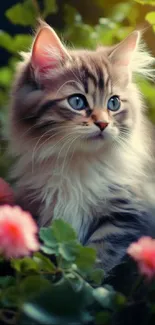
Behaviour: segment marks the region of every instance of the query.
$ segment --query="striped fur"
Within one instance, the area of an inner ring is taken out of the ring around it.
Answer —
[[[122,257],[129,242],[144,233],[143,218],[148,203],[144,201],[143,184],[148,182],[148,168],[152,163],[150,152],[152,150],[150,126],[144,115],[144,106],[142,97],[134,81],[134,73],[141,73],[148,78],[152,76],[151,65],[154,61],[150,55],[140,47],[135,50],[129,71],[120,69],[110,59],[112,49],[101,48],[96,51],[90,51],[80,50],[76,51],[68,50],[69,55],[59,67],[53,68],[41,73],[37,69],[33,70],[31,63],[31,53],[27,54],[24,61],[19,66],[17,75],[12,92],[10,123],[10,142],[11,151],[18,158],[11,175],[16,181],[17,196],[19,204],[32,212],[36,216],[40,226],[48,225],[52,219],[62,218],[70,223],[76,230],[79,238],[82,242],[92,245],[97,242],[102,242],[99,255],[104,261],[105,268],[109,271]],[[68,104],[67,97],[75,93],[84,94],[89,104],[89,109],[83,113],[75,112]],[[98,134],[98,129],[92,120],[95,110],[103,110],[109,124],[105,130],[103,139],[99,140],[94,137]],[[122,244],[116,258],[109,265],[108,259],[104,253],[104,246],[113,247],[119,239]],[[107,110],[107,99],[113,95],[118,95],[121,100],[121,107],[119,111],[114,113]],[[135,221],[139,220],[139,231],[135,226],[135,222],[131,216],[135,214]],[[127,219],[116,220],[123,213],[128,215]],[[54,56],[52,50],[48,47],[48,56]],[[88,235],[93,224],[94,229],[91,236]]]

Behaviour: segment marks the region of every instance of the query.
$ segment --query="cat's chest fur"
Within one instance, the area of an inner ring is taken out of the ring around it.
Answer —
[[[123,151],[118,151],[110,150],[109,152],[105,151],[101,154],[90,156],[86,155],[84,156],[80,155],[74,156],[72,162],[69,156],[64,164],[63,159],[55,164],[51,159],[45,164],[40,162],[35,164],[32,171],[32,163],[26,162],[26,156],[21,158],[22,159],[16,169],[19,176],[21,167],[22,175],[18,184],[20,194],[23,187],[24,191],[27,189],[29,193],[24,207],[34,214],[31,208],[34,202],[36,209],[35,213],[39,220],[39,226],[49,225],[53,219],[61,218],[70,223],[76,231],[80,240],[83,240],[91,225],[98,218],[111,214],[116,207],[111,202],[118,198],[127,198],[128,193],[125,189],[137,185],[137,171],[140,165],[138,160],[138,168],[134,169],[133,164],[129,164],[127,169],[127,153],[123,154]],[[24,193],[21,197],[25,197]]]
[[[113,197],[114,199],[114,194],[111,190],[111,186],[114,184],[119,184],[123,183],[121,166],[117,167],[117,159],[115,158],[115,163],[112,168],[109,163],[103,159],[87,159],[83,162],[81,157],[74,159],[72,165],[66,163],[66,167],[62,170],[62,164],[54,168],[50,166],[46,170],[46,174],[41,173],[39,178],[36,174],[37,181],[34,180],[34,184],[38,184],[39,192],[36,187],[41,204],[39,210],[40,220],[39,222],[41,226],[49,223],[51,219],[61,218],[68,222],[73,226],[81,240],[86,234],[91,224],[95,218],[99,218],[104,215],[109,214],[112,208],[110,202]]]
[[[79,235],[79,239],[82,239],[88,229],[90,224],[95,216],[99,216],[103,215],[103,210],[108,208],[109,187],[108,186],[107,181],[104,176],[94,171],[92,172],[88,167],[87,171],[87,175],[81,174],[80,171],[73,174],[71,172],[67,175],[51,175],[42,191],[41,196],[44,197],[44,204],[41,209],[41,220],[43,221],[47,215],[48,220],[51,216],[51,211],[53,220],[59,218],[63,219],[71,224]]]

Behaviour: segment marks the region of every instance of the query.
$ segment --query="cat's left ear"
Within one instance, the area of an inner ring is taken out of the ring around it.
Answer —
[[[56,33],[49,25],[41,21],[41,25],[38,33],[37,34],[32,47],[31,61],[31,65],[33,69],[38,71],[40,72],[44,72],[48,69],[54,69],[59,67],[65,59],[69,58],[69,55]]]
[[[109,58],[112,64],[113,64],[117,67],[122,67],[126,68],[130,66],[135,51],[136,51],[140,38],[140,32],[138,31],[134,31],[134,32],[130,34],[127,38],[116,46],[112,51],[109,56]]]

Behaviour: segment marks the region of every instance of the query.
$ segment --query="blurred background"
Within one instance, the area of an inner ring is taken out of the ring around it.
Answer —
[[[51,26],[55,28],[60,37],[68,44],[76,47],[95,48],[97,44],[111,45],[121,40],[137,27],[146,28],[144,38],[150,51],[155,55],[155,0],[127,0],[125,1],[115,0],[25,0],[2,0],[0,6],[0,176],[8,180],[8,172],[11,160],[7,153],[7,121],[10,86],[14,77],[14,73],[17,61],[20,60],[19,51],[27,51],[32,41],[32,35],[36,25],[36,21],[37,17],[41,17],[47,21]],[[142,79],[138,79],[139,86],[143,93],[148,107],[148,115],[152,122],[155,123],[155,86],[151,81],[147,81]]]

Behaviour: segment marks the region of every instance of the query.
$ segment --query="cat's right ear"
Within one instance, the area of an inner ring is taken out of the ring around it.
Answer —
[[[124,40],[117,45],[114,49],[109,56],[110,61],[117,66],[121,67],[125,67],[125,68],[129,67],[131,63],[135,52],[139,43],[140,37],[140,32],[138,31],[134,31]]]
[[[61,42],[59,38],[55,32],[48,24],[44,23],[43,23],[34,41],[32,49],[31,60],[31,65],[33,69],[38,71],[39,72],[46,72],[47,69],[51,69],[58,68],[66,58],[69,58],[69,53],[68,55],[67,51]]]

